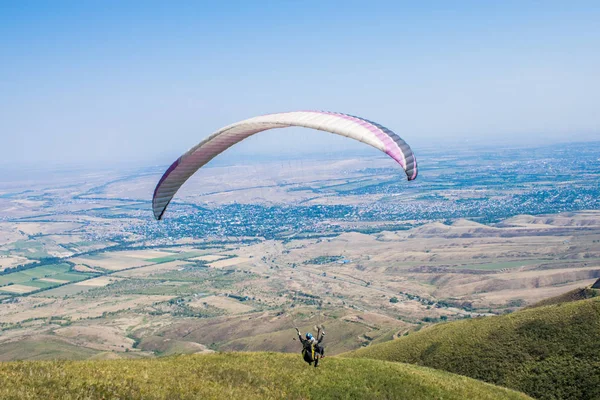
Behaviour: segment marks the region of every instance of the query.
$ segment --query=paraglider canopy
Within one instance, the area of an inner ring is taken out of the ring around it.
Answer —
[[[230,147],[255,134],[270,129],[292,127],[304,127],[333,133],[357,140],[376,148],[387,154],[403,168],[409,181],[416,179],[418,172],[416,159],[408,144],[392,131],[374,122],[358,117],[340,113],[320,111],[296,111],[259,116],[235,123],[220,129],[182,155],[168,168],[159,181],[155,189],[152,202],[154,216],[158,221],[162,218],[168,205],[177,191],[196,171],[218,155]]]

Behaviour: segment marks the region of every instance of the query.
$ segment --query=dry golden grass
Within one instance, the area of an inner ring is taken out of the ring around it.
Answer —
[[[53,331],[56,336],[68,339],[70,343],[83,347],[103,351],[110,351],[123,352],[132,349],[134,343],[133,339],[126,337],[125,332],[118,328],[101,324],[96,324],[90,323],[89,325],[77,326],[69,326],[57,329]]]
[[[251,260],[250,258],[242,257],[235,257],[233,258],[227,259],[210,263],[209,266],[213,268],[224,268],[241,264],[247,262]]]
[[[37,308],[31,308],[28,302],[22,306],[10,308],[5,312],[0,311],[0,322],[11,323],[15,323],[29,319],[37,318],[60,317],[68,317],[75,321],[81,319],[101,317],[105,313],[109,313],[151,305],[156,302],[167,301],[175,296],[151,295],[124,295],[122,296],[115,296],[97,299],[98,298],[87,299],[83,301],[79,298],[55,299],[49,299],[39,298],[46,300]]]
[[[117,271],[129,268],[142,266],[152,264],[143,258],[144,252],[112,252],[108,253],[101,253],[92,257],[77,257],[70,260],[75,263],[84,264],[93,268],[101,268],[112,271]]]
[[[14,285],[2,286],[0,289],[2,291],[13,293],[21,294],[26,293],[37,290],[40,288],[18,284],[12,284]]]
[[[7,268],[14,267],[20,264],[25,264],[30,262],[27,258],[19,256],[12,256],[0,255],[0,271],[1,271]]]
[[[120,271],[114,274],[115,276],[127,278],[142,277],[146,277],[159,272],[164,272],[176,270],[191,264],[187,261],[183,260],[176,260],[178,261],[173,261],[161,263],[156,264],[137,268],[125,271]]]
[[[56,283],[61,284],[70,282],[71,281],[57,279],[49,278],[39,278],[40,281],[48,282],[52,283]]]
[[[78,264],[73,267],[73,269],[74,271],[86,273],[98,273],[99,271],[82,264]]]
[[[74,283],[74,285],[79,286],[88,286],[101,287],[106,286],[110,284],[119,280],[118,278],[101,276],[101,277],[94,278]]]
[[[210,296],[202,298],[193,301],[188,304],[192,307],[203,308],[205,303],[209,305],[217,308],[222,309],[232,314],[239,314],[251,311],[253,310],[253,307],[244,304],[237,300],[222,296]]]

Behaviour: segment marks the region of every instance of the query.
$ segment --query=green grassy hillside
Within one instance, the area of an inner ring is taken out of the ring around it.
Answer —
[[[343,355],[350,357],[363,357],[423,365],[464,375],[524,392],[539,399],[600,399],[600,297],[590,299],[556,304],[528,309],[497,317],[489,317],[439,324],[393,341],[372,346]]]
[[[598,290],[590,288],[580,288],[565,293],[559,296],[543,300],[525,308],[533,308],[564,303],[581,300],[592,298],[599,296],[600,294]]]
[[[386,399],[527,399],[527,395],[445,372],[417,366],[366,359],[325,358],[319,368],[310,367],[301,360],[300,355],[265,353],[220,353],[205,355],[189,355],[141,360],[71,361],[49,361],[0,363],[0,399],[58,398],[63,399],[85,398],[90,399],[124,398],[129,399],[224,399],[272,399],[276,398],[297,399],[355,398]]]

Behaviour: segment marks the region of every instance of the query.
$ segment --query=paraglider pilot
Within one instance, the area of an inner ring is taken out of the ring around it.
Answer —
[[[319,358],[324,358],[324,347],[320,344],[324,338],[325,334],[324,330],[318,329],[316,338],[308,331],[303,339],[298,328],[296,328],[297,333],[299,339],[303,346],[302,354],[305,361],[311,365],[314,360],[315,364],[314,367],[317,367]]]

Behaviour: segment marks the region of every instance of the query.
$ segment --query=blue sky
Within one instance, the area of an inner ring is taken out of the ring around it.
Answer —
[[[165,164],[221,126],[259,114],[300,109],[322,109],[359,115],[379,122],[397,132],[416,149],[447,143],[549,143],[570,140],[600,140],[600,2],[492,1],[365,2],[339,1],[206,2],[62,1],[37,2],[0,0],[0,134],[3,145],[1,164],[103,164],[128,161],[153,164]],[[235,154],[356,150],[361,145],[319,132],[289,130],[258,135],[230,153]]]

